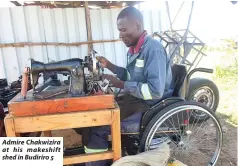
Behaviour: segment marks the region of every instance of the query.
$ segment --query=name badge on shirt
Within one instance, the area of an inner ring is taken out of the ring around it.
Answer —
[[[138,59],[136,59],[136,63],[135,66],[138,67],[144,67],[144,60]]]

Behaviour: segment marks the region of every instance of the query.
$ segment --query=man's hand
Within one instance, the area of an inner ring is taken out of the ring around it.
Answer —
[[[111,75],[105,74],[103,77],[103,78],[108,80],[113,86],[117,88],[124,89],[124,81],[122,81],[115,77]]]
[[[95,58],[100,62],[100,63],[103,68],[107,68],[107,67],[110,62],[105,58],[101,56],[99,56]]]
[[[96,58],[100,63],[102,68],[106,68],[112,71],[113,73],[114,71],[114,69],[115,65],[114,65],[104,57],[100,56],[96,57]]]

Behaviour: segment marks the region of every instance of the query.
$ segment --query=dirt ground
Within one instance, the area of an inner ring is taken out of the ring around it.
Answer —
[[[221,153],[219,159],[217,163],[217,166],[237,166],[237,127],[236,127],[231,124],[227,122],[226,121],[226,117],[222,116],[218,116],[220,117],[220,121],[222,125],[223,131],[223,145]]]
[[[237,150],[238,152],[237,143],[237,134],[238,130],[237,125],[238,103],[237,101],[238,97],[237,91],[238,89],[238,82],[235,86],[234,83],[230,83],[230,82],[225,85],[223,84],[225,83],[219,83],[219,81],[216,81],[220,91],[220,100],[218,110],[217,110],[219,118],[223,128],[223,138],[224,136],[222,150],[219,161],[218,161],[217,165],[222,166],[236,166],[237,164]],[[232,88],[227,88],[230,87]]]

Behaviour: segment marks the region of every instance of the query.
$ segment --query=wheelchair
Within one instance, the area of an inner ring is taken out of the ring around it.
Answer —
[[[216,115],[206,106],[204,104],[193,101],[186,101],[185,97],[188,92],[190,78],[194,72],[205,72],[212,73],[212,69],[201,68],[197,68],[187,73],[186,66],[175,64],[172,67],[173,80],[175,84],[174,92],[172,97],[166,98],[150,107],[150,109],[143,114],[140,122],[138,131],[134,131],[122,133],[122,146],[123,156],[128,155],[134,155],[151,150],[157,149],[157,151],[164,142],[170,147],[170,160],[176,159],[187,165],[198,166],[204,165],[214,166],[218,160],[221,150],[223,137],[221,125]],[[201,118],[196,116],[198,112],[206,115],[206,118]],[[197,156],[203,157],[201,161],[197,157]]]
[[[153,150],[164,152],[163,145],[167,145],[170,152],[168,163],[171,161],[177,160],[189,166],[213,166],[217,163],[221,150],[223,139],[222,127],[215,113],[208,108],[205,104],[194,101],[186,101],[185,97],[188,93],[189,85],[191,76],[196,72],[203,72],[212,73],[212,69],[198,68],[192,70],[188,73],[185,65],[173,64],[172,67],[172,71],[174,86],[174,91],[171,97],[163,99],[149,108],[149,110],[145,111],[140,118],[137,118],[137,122],[132,123],[130,129],[128,130],[121,131],[122,152],[122,156],[134,155],[148,151]],[[82,147],[78,149],[72,149],[65,152],[65,156],[75,154],[76,152],[85,153]],[[83,134],[82,131],[75,129],[78,134],[86,135],[86,137],[83,136],[83,145],[87,140],[88,130]],[[109,149],[112,148],[110,138],[108,141]],[[205,114],[202,117],[197,114]]]

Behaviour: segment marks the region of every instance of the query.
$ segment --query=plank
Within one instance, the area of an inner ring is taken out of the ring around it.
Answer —
[[[49,115],[34,116],[24,117],[14,117],[14,121],[16,125],[15,128],[16,132],[32,132],[41,131],[58,130],[72,128],[84,127],[93,126],[110,125],[112,121],[112,111],[110,110],[95,110],[97,111],[77,112],[69,113],[65,113]]]
[[[92,33],[91,26],[90,11],[88,6],[88,2],[86,0],[85,3],[85,9],[86,21],[87,33],[87,37],[90,42],[92,39]],[[88,50],[88,54],[90,54],[92,50],[92,44],[89,44]]]
[[[121,42],[121,39],[111,39],[113,40],[109,39],[111,40],[95,40],[79,42],[24,42],[8,43],[0,43],[0,48],[13,47],[19,47],[36,46],[67,46],[65,47],[72,46],[76,46],[87,45],[97,43],[97,44],[102,43],[119,42]]]
[[[14,124],[14,119],[8,115],[7,115],[4,120],[5,125],[5,129],[7,137],[16,137],[15,125]]]
[[[51,131],[44,131],[43,134],[44,132],[44,137],[52,137],[52,135]]]
[[[15,117],[29,116],[36,115],[42,115],[59,113],[74,112],[86,111],[104,109],[108,109],[115,108],[115,103],[113,94],[109,95],[88,96],[86,97],[71,97],[59,98],[47,99],[43,100],[37,99],[37,100],[32,98],[28,95],[25,101],[18,93],[18,96],[14,98],[8,103],[9,113],[10,114]]]
[[[63,164],[66,165],[71,164],[84,163],[92,161],[96,161],[109,159],[113,158],[113,152],[111,151],[106,151],[108,152],[99,153],[89,154],[77,155],[66,157],[64,157],[64,159]]]
[[[114,152],[113,157],[113,161],[115,161],[121,158],[121,139],[120,122],[120,111],[119,109],[115,109],[112,113],[112,117],[113,121],[111,127],[111,134],[112,144],[112,148]]]

